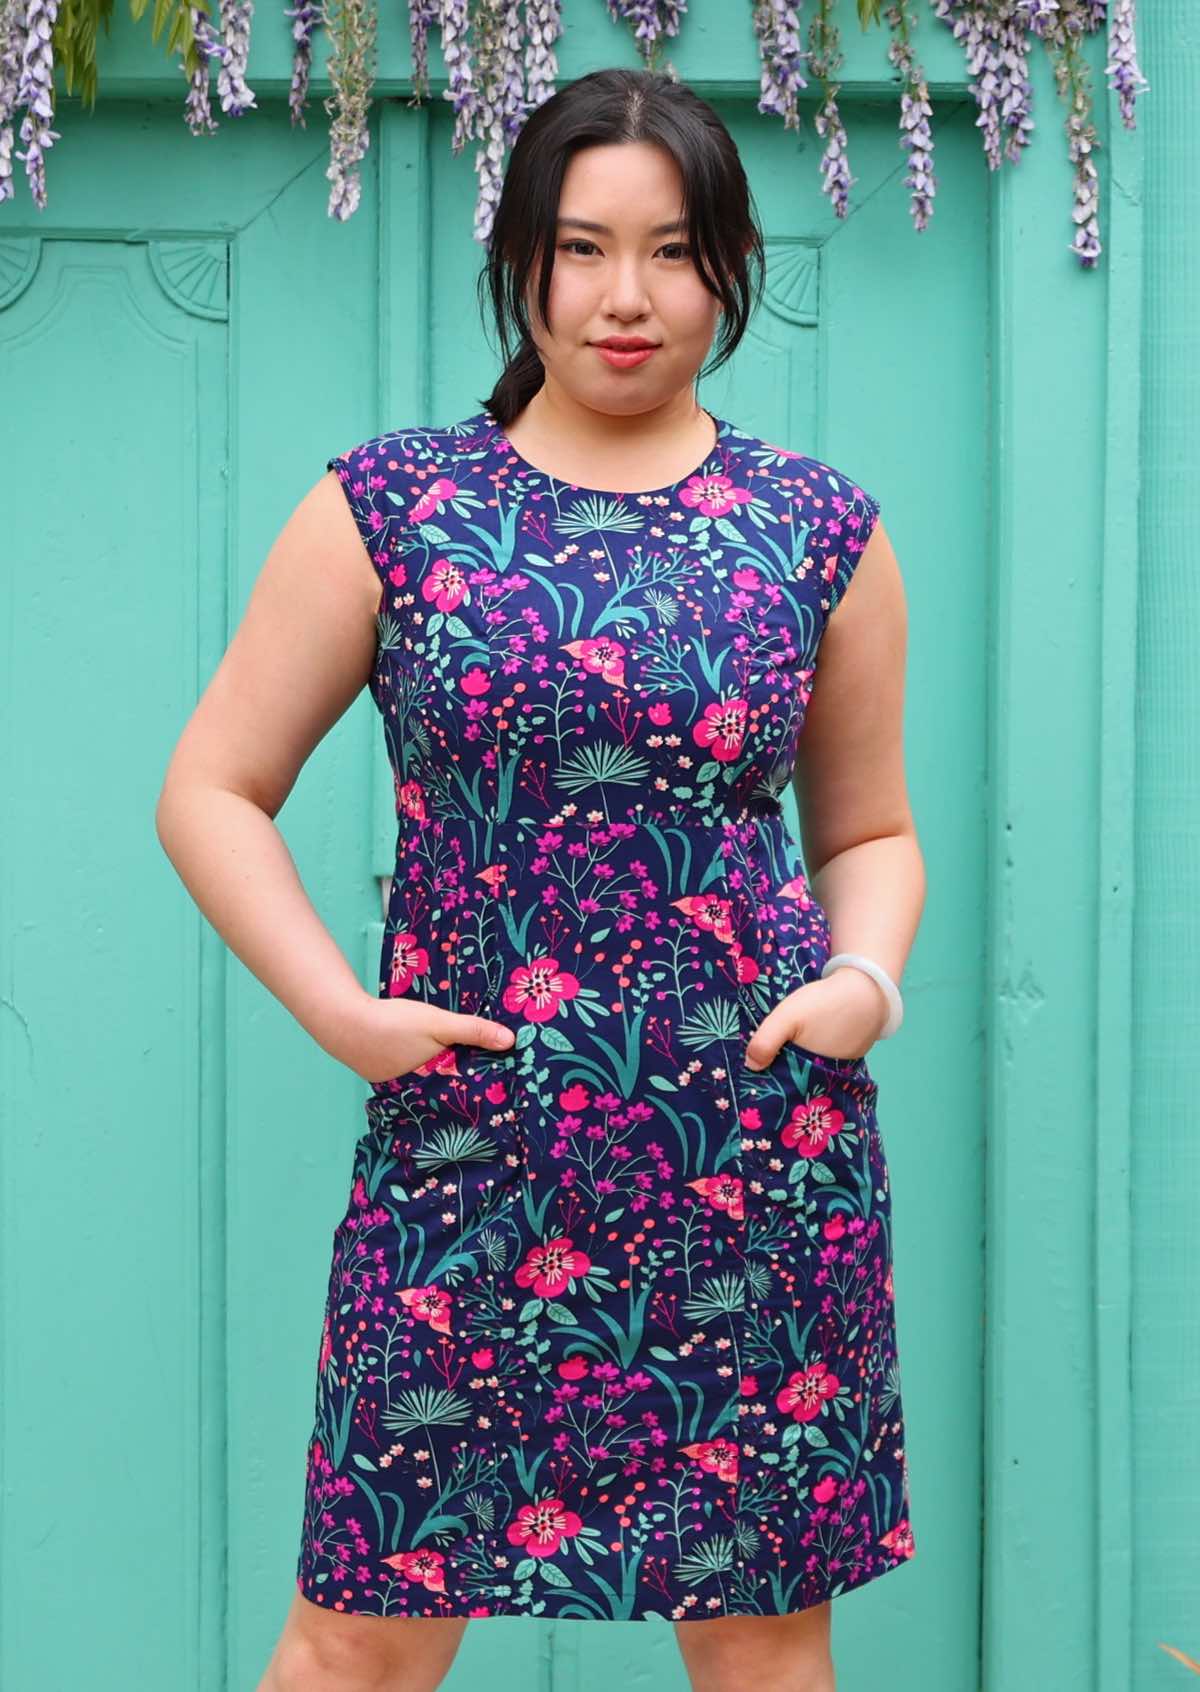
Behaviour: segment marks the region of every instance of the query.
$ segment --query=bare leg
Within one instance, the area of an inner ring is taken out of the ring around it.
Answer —
[[[468,1624],[466,1618],[411,1618],[358,1615],[324,1609],[295,1591],[283,1628],[257,1692],[436,1692],[452,1662]]]
[[[723,1617],[675,1623],[676,1639],[693,1692],[743,1692],[750,1686],[757,1692],[837,1692],[830,1643],[832,1601],[828,1600],[799,1612],[778,1616]]]

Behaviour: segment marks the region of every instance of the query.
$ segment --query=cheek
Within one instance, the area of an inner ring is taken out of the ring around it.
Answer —
[[[567,271],[558,265],[551,280],[547,309],[552,334],[535,320],[531,305],[529,312],[537,337],[552,346],[578,343],[589,324],[594,310],[594,289],[587,280]]]

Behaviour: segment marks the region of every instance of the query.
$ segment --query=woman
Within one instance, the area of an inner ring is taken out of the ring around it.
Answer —
[[[889,1186],[866,1051],[898,1024],[900,979],[925,895],[902,760],[905,598],[876,501],[827,464],[764,441],[697,406],[693,383],[719,326],[726,358],[743,335],[761,280],[762,245],[734,144],[713,110],[684,86],[657,74],[605,70],[572,84],[531,114],[512,152],[486,271],[505,355],[511,316],[521,340],[482,412],[443,427],[398,429],[334,458],[278,536],[236,635],[172,758],[159,809],[160,837],[189,889],[228,943],[325,1049],[372,1086],[324,1311],[295,1597],[259,1692],[438,1686],[470,1616],[672,1620],[693,1687],[832,1688],[831,1600],[913,1555],[892,1292]],[[309,753],[367,683],[379,712],[396,780],[397,848],[377,994],[365,991],[310,907],[272,820]],[[780,793],[794,774],[810,878],[782,820]]]

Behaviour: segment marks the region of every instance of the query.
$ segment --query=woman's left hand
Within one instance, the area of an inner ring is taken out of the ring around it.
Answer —
[[[763,1069],[771,1063],[786,1042],[792,1041],[824,1056],[839,1060],[862,1057],[879,1036],[888,1015],[888,1006],[878,985],[863,970],[843,965],[826,977],[808,982],[781,1000],[763,1019],[746,1044],[744,1059],[750,1069]]]

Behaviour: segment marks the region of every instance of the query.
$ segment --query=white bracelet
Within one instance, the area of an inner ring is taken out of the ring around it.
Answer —
[[[899,990],[889,974],[874,961],[860,954],[849,952],[841,952],[829,958],[821,970],[822,979],[837,968],[847,965],[861,969],[875,980],[885,994],[889,1007],[887,1019],[877,1038],[886,1038],[898,1031],[903,1015],[903,1005]]]

